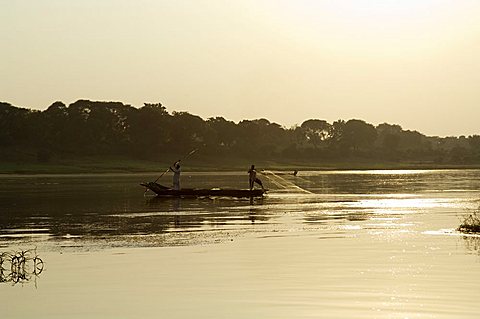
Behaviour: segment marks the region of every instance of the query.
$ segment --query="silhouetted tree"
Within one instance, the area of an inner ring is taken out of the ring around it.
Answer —
[[[175,151],[181,153],[185,153],[201,146],[205,143],[205,137],[207,133],[207,127],[205,121],[201,118],[199,116],[193,115],[187,112],[173,112],[173,116],[172,120],[174,124],[172,127],[173,131],[170,147]]]
[[[220,154],[226,154],[234,149],[235,146],[239,137],[238,133],[237,126],[233,121],[229,121],[221,117],[213,117],[215,118],[210,118],[206,121],[207,131],[205,145],[206,143],[206,149],[212,153],[210,154],[215,154],[216,152],[220,152]]]
[[[8,158],[36,159],[45,163],[57,154],[90,155],[128,155],[134,158],[162,159],[184,154],[195,148],[201,147],[203,156],[239,158],[246,160],[287,158],[291,160],[306,160],[317,163],[325,159],[345,161],[364,158],[373,161],[419,161],[439,163],[480,163],[480,135],[441,138],[433,136],[428,137],[416,131],[403,130],[400,126],[384,123],[375,127],[361,120],[339,120],[329,124],[326,120],[312,119],[306,120],[299,126],[285,128],[266,119],[244,120],[237,124],[222,117],[214,117],[207,120],[187,112],[174,112],[170,114],[161,103],[145,103],[143,107],[137,108],[118,102],[101,102],[85,100],[79,100],[67,106],[58,100],[42,112],[16,107],[8,103],[0,103],[0,155],[3,160],[10,154],[17,154]]]
[[[142,158],[158,158],[168,151],[168,146],[172,140],[172,117],[161,103],[145,103],[143,107],[137,110],[131,112],[127,120],[128,126],[127,130],[130,138],[130,145],[131,153]]]
[[[341,147],[356,152],[360,150],[367,150],[373,148],[377,136],[377,132],[373,125],[369,124],[364,121],[355,119],[347,121],[344,125],[341,136],[339,142]]]
[[[306,139],[312,144],[316,150],[323,142],[327,140],[333,136],[333,130],[332,126],[328,122],[324,120],[314,119],[304,121],[301,125],[301,128],[304,130]]]

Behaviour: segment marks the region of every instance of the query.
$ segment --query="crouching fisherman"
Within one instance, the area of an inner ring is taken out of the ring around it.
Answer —
[[[256,176],[257,174],[256,170],[254,165],[251,165],[251,167],[248,171],[249,177],[249,184],[250,190],[253,190],[254,186],[254,183],[256,183],[262,187],[262,190],[264,190],[264,188],[261,180]]]
[[[172,167],[168,168],[173,172],[173,189],[176,190],[180,190],[180,172],[181,174],[180,160],[178,160],[178,161],[174,163]]]

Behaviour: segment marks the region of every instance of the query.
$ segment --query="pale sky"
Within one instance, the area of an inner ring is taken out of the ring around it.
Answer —
[[[464,0],[209,0],[0,0],[0,100],[14,105],[44,110],[56,100],[69,104],[79,99],[123,102],[140,108],[146,102],[162,102],[170,111],[186,111],[203,117],[222,116],[230,120],[265,118],[288,127],[311,118],[325,119],[330,122],[340,119],[362,119],[375,125],[386,122],[431,135],[439,136],[480,134],[480,1]]]

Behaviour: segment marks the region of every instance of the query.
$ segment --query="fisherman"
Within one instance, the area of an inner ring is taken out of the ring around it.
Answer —
[[[255,167],[252,163],[251,167],[248,172],[249,174],[249,182],[250,190],[253,190],[254,186],[254,182],[255,183],[259,184],[262,188],[263,191],[264,189],[263,185],[260,179],[256,177],[257,171],[256,173]]]
[[[173,176],[173,189],[176,190],[180,190],[180,172],[181,174],[180,160],[179,160],[173,164],[173,167],[170,167],[170,170],[174,173]]]

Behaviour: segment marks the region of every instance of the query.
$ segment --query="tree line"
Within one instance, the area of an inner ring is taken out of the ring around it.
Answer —
[[[17,107],[5,102],[0,102],[0,150],[5,154],[26,152],[35,155],[39,162],[47,162],[56,156],[68,155],[79,156],[101,155],[126,156],[135,159],[156,160],[166,155],[184,154],[195,148],[202,148],[202,155],[220,158],[250,158],[260,160],[300,160],[313,163],[324,161],[415,162],[442,164],[480,164],[480,135],[441,138],[428,136],[415,131],[405,130],[399,125],[385,123],[375,126],[359,119],[339,120],[332,123],[319,119],[308,119],[301,124],[287,128],[266,119],[244,120],[237,123],[221,117],[203,118],[186,112],[170,112],[160,103],[147,103],[138,108],[118,102],[101,102],[85,100],[79,100],[67,106],[62,102],[55,102],[43,111]]]

